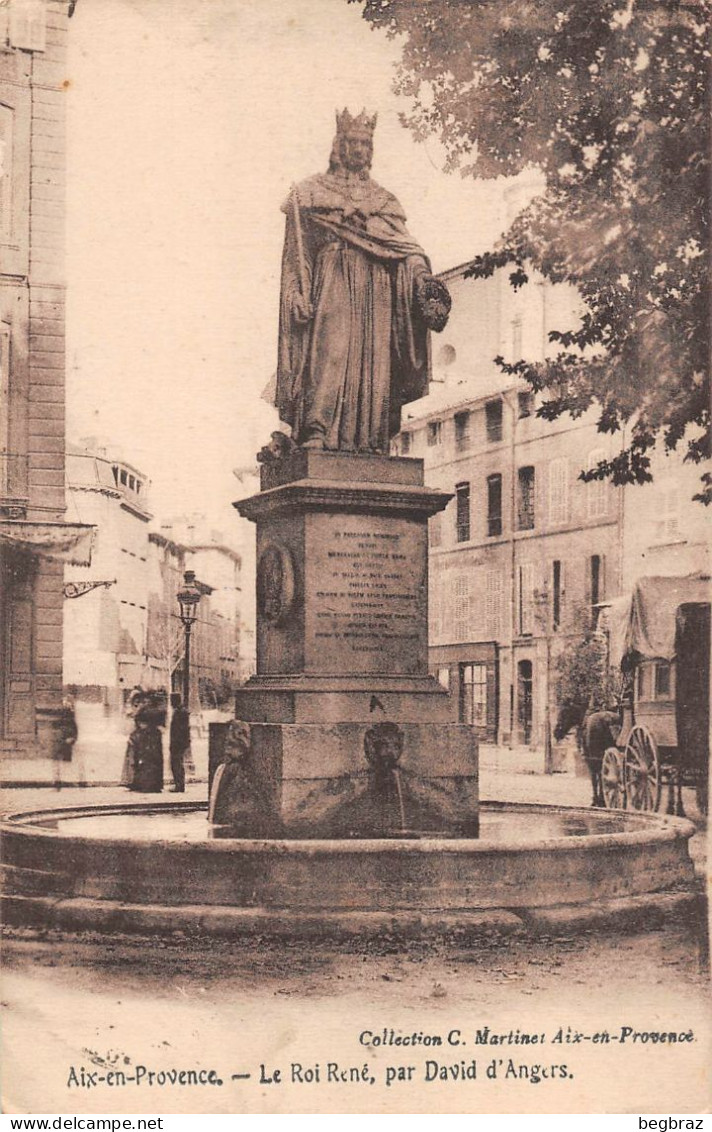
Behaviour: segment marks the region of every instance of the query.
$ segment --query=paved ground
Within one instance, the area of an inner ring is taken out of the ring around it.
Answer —
[[[467,944],[459,935],[415,941],[393,938],[337,944],[265,939],[218,941],[176,933],[162,939],[16,930],[5,933],[3,988],[6,1111],[67,1113],[274,1112],[700,1112],[708,1110],[709,1014],[706,936],[699,923],[684,922],[641,934],[595,933],[532,940],[493,935]],[[481,769],[483,798],[586,806],[590,799],[588,779],[573,773],[544,776],[541,755],[484,748]],[[15,810],[128,800],[128,792],[114,785],[56,790],[38,787],[4,790],[3,808]],[[705,828],[686,792],[686,803],[700,830],[691,843],[701,869]],[[189,785],[185,798],[204,799],[205,783]],[[364,1044],[364,1031],[385,1038],[385,1045]],[[202,1085],[177,1073],[204,1070]],[[651,1032],[676,1035],[675,1043],[653,1041]],[[502,1044],[491,1045],[491,1034],[502,1034]],[[395,1043],[416,1034],[411,1046]]]
[[[455,937],[414,942],[395,939],[337,945],[264,940],[132,939],[14,932],[5,945],[3,982],[6,1112],[175,1112],[604,1112],[679,1113],[708,1111],[709,1009],[705,955],[693,925],[682,924],[643,934],[583,936],[521,941],[495,936],[466,946]],[[214,1070],[222,1085],[149,1084],[147,1071]],[[367,1077],[328,1080],[329,1064]],[[651,1031],[675,1034],[675,1045],[652,1044]],[[501,1044],[477,1042],[477,1032],[504,1036]],[[81,1072],[97,1074],[94,1088],[80,1087]],[[535,1035],[536,1044],[522,1044],[521,1035]],[[410,1047],[395,1042],[419,1034]]]
[[[77,713],[79,734],[70,764],[55,763],[48,759],[9,758],[4,755],[0,760],[0,785],[4,786],[19,783],[53,784],[58,771],[63,783],[83,783],[91,786],[99,784],[116,784],[120,780],[131,722],[127,719],[115,719],[109,725],[97,710],[99,705],[77,704]],[[192,720],[192,752],[197,777],[207,778],[209,723],[229,719],[229,713],[214,710],[194,714]],[[166,783],[171,779],[166,753]],[[163,744],[167,752],[167,738]]]

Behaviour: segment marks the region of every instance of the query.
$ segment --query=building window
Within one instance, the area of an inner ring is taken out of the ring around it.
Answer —
[[[591,605],[595,615],[595,608],[605,597],[604,557],[600,555],[592,555],[589,561],[589,584]]]
[[[411,450],[412,434],[407,431],[401,434],[401,451],[402,455],[406,455],[410,453]]]
[[[502,440],[503,431],[502,424],[503,417],[502,402],[498,400],[487,402],[485,406],[486,420],[486,429],[487,439],[490,443]]]
[[[9,40],[12,47],[22,50],[33,51],[44,51],[46,46],[46,6],[43,0],[12,0],[10,9]]]
[[[592,480],[587,483],[587,510],[589,519],[604,516],[607,512],[608,485],[606,480]],[[606,451],[602,448],[597,448],[590,452],[588,458],[588,471],[592,470],[601,462],[606,459]]]
[[[442,423],[441,421],[430,421],[427,426],[427,443],[430,448],[441,443]]]
[[[512,355],[515,362],[522,358],[522,344],[523,338],[522,331],[523,325],[521,316],[517,316],[511,321],[512,343]]]
[[[569,471],[567,458],[563,457],[550,461],[548,469],[549,481],[549,522],[553,525],[565,523],[569,517]]]
[[[519,636],[531,636],[533,629],[533,608],[534,598],[533,575],[533,563],[520,564],[518,571],[518,592],[517,617]]]
[[[666,661],[643,662],[636,668],[637,684],[637,697],[639,701],[647,702],[656,701],[670,701],[675,699],[675,682],[672,666]]]
[[[552,571],[552,625],[554,632],[560,628],[562,620],[563,588],[563,563],[559,560],[554,560]]]
[[[466,451],[470,446],[470,414],[467,410],[454,415],[455,431],[455,444],[457,452]]]
[[[535,523],[535,509],[534,505],[535,493],[535,470],[533,466],[528,466],[518,469],[518,503],[517,516],[518,530],[527,530],[534,529]]]
[[[490,475],[487,479],[487,507],[488,537],[500,536],[502,532],[502,477],[499,473]]]
[[[128,477],[127,471],[122,469],[120,472],[120,481],[121,485],[126,486]]]
[[[461,695],[460,714],[461,722],[468,724],[482,727],[486,725],[487,707],[487,669],[485,664],[464,664],[460,666],[461,678]]]
[[[13,155],[13,110],[9,107],[0,104],[0,239],[9,240],[12,229],[12,177]]]
[[[671,668],[670,664],[660,661],[655,662],[654,679],[654,698],[667,700],[671,698]]]
[[[528,390],[526,391],[519,391],[517,395],[518,407],[518,415],[519,419],[523,419],[532,415],[534,406],[534,397],[532,392]]]
[[[442,512],[431,517],[429,521],[429,542],[431,548],[439,548],[442,544]]]
[[[658,493],[656,501],[656,512],[658,517],[655,523],[655,537],[657,542],[664,542],[676,539],[679,535],[679,505],[677,489],[661,489]]]
[[[456,485],[456,542],[463,542],[469,541],[470,537],[470,483],[461,483]]]

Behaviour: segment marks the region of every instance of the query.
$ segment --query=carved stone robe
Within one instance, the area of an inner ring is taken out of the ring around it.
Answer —
[[[366,177],[341,172],[318,175],[299,184],[285,204],[286,230],[282,269],[276,403],[281,419],[290,424],[297,443],[319,436],[328,450],[387,452],[390,437],[399,430],[401,406],[425,394],[429,377],[429,333],[414,302],[414,280],[431,269],[423,251],[406,230],[404,212],[395,197]],[[292,298],[305,292],[315,314],[310,322],[301,325],[292,315]]]

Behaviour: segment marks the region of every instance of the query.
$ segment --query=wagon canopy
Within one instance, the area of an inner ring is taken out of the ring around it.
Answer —
[[[609,616],[610,634],[610,664],[619,666],[626,658],[672,660],[675,654],[676,615],[680,605],[691,603],[709,603],[712,599],[712,582],[708,576],[699,574],[680,577],[644,577],[637,582],[630,596],[611,603]]]

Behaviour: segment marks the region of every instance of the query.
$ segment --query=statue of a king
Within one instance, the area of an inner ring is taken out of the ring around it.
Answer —
[[[281,419],[291,425],[293,439],[302,447],[344,451],[387,453],[390,438],[399,430],[401,407],[427,392],[430,362],[429,329],[443,330],[451,306],[445,285],[431,275],[428,258],[406,229],[404,212],[396,198],[373,181],[369,174],[376,116],[352,116],[346,110],[337,116],[337,130],[328,171],[295,185],[285,205],[286,229],[282,268],[276,403]]]

